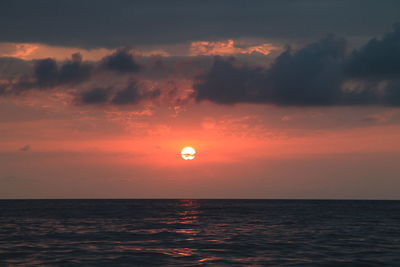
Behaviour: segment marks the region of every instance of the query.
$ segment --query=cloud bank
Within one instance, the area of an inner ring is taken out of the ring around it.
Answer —
[[[331,35],[315,43],[310,44],[299,50],[295,51],[289,48],[278,56],[267,69],[242,64],[231,58],[216,57],[210,71],[198,77],[194,87],[196,91],[196,99],[200,101],[207,100],[217,103],[227,104],[244,103],[264,103],[280,105],[309,106],[352,105],[400,105],[400,27],[396,26],[393,31],[387,34],[381,39],[374,38],[360,48],[347,55],[346,50],[346,40]]]
[[[72,55],[71,59],[61,62],[48,58],[34,61],[14,60],[23,72],[19,77],[14,69],[12,78],[0,80],[0,95],[14,95],[31,90],[63,90],[74,95],[78,104],[92,104],[134,105],[146,100],[155,100],[163,95],[167,95],[174,101],[171,91],[171,84],[178,84],[184,79],[193,82],[191,97],[197,101],[209,101],[220,104],[252,103],[288,106],[326,106],[361,105],[400,106],[400,27],[399,24],[381,38],[373,38],[357,49],[348,52],[346,39],[329,35],[316,42],[306,45],[299,49],[288,47],[274,58],[260,54],[260,59],[265,60],[265,64],[247,63],[242,58],[226,56],[226,50],[238,49],[231,43],[221,43],[221,47],[212,42],[212,50],[210,55],[179,57],[148,57],[142,56],[139,60],[131,49],[122,48],[96,62],[83,61],[82,56],[78,53]],[[188,94],[188,88],[175,87],[174,94],[180,90]],[[5,62],[11,62],[12,58],[1,58]],[[222,56],[211,56],[221,50]],[[32,67],[30,71],[27,70],[29,63]],[[151,86],[142,86],[149,82]]]
[[[341,36],[371,37],[380,33],[394,22],[400,20],[400,2],[396,0],[365,0],[327,1],[311,0],[254,0],[250,2],[243,0],[193,1],[171,0],[167,2],[163,0],[139,0],[135,1],[119,0],[88,0],[82,1],[60,0],[55,1],[51,0],[32,1],[28,0],[1,0],[0,5],[0,24],[2,28],[0,42],[33,43],[43,43],[53,45],[88,48],[96,48],[100,47],[115,48],[128,45],[151,45],[185,43],[193,41],[206,40],[236,39],[245,37],[256,38],[269,38],[285,40],[291,43],[299,39],[311,40],[326,33],[335,33]]]

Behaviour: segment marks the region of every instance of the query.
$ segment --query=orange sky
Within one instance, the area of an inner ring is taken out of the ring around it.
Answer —
[[[133,110],[109,109],[75,106],[56,97],[45,100],[38,94],[21,98],[2,100],[0,131],[2,135],[0,141],[1,175],[4,185],[0,190],[3,197],[194,197],[217,198],[231,197],[252,198],[273,198],[277,197],[292,198],[398,198],[394,188],[400,184],[396,178],[399,168],[395,163],[400,157],[399,126],[389,122],[400,113],[395,109],[389,109],[357,108],[360,113],[355,119],[360,120],[369,116],[381,117],[381,122],[374,125],[363,124],[353,125],[350,118],[347,126],[335,125],[335,121],[346,120],[346,112],[341,115],[337,108],[280,108],[271,106],[251,105],[222,106],[209,103],[189,104],[177,114],[167,107],[137,107]],[[198,153],[194,161],[183,161],[179,155],[181,148],[188,145],[193,146]],[[11,121],[5,121],[7,109],[16,117]],[[321,120],[334,122],[321,128]],[[305,122],[310,125],[302,127],[295,124]],[[387,172],[386,176],[376,175]]]
[[[193,84],[184,72],[197,73],[197,65],[191,63],[191,57],[219,55],[239,55],[249,62],[258,62],[260,56],[266,62],[284,48],[265,40],[248,40],[236,41],[228,39],[219,41],[195,41],[182,45],[172,45],[165,47],[136,48],[135,52],[137,57],[162,57],[185,56],[189,58],[173,65],[172,74],[152,80],[144,74],[137,74],[134,79],[142,78],[142,86],[147,89],[163,89],[160,98],[155,101],[145,100],[131,106],[95,105],[80,105],[74,97],[80,87],[58,88],[52,91],[39,90],[23,92],[19,95],[0,96],[0,198],[50,198],[54,197],[103,198],[268,198],[377,198],[400,199],[399,189],[400,157],[400,111],[397,107],[361,106],[345,107],[282,107],[266,104],[242,104],[220,105],[206,101],[198,102],[190,98]],[[30,60],[48,57],[64,60],[77,51],[87,60],[96,61],[116,51],[111,49],[101,48],[89,50],[33,43],[0,43],[0,56]],[[104,73],[96,75],[96,86],[121,83],[132,78]],[[198,151],[194,161],[183,161],[179,153],[183,146],[192,146]]]

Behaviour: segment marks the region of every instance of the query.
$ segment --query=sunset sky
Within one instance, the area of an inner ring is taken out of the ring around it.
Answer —
[[[400,199],[400,0],[313,0],[193,1],[173,0],[139,1],[1,0],[0,5],[0,198],[251,198]],[[198,151],[194,160],[183,160],[179,152],[186,146],[191,146]]]

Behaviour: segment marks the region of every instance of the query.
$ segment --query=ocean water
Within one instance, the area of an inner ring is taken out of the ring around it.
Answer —
[[[48,265],[53,266],[192,266],[205,265],[220,266],[313,265],[375,266],[400,264],[400,201],[271,200],[0,200],[0,266]]]

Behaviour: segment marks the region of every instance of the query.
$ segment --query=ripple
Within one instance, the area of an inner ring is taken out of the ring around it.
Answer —
[[[65,200],[0,201],[0,266],[9,265],[171,265],[191,266],[208,264],[221,266],[244,265],[333,265],[339,264],[358,265],[397,265],[400,248],[400,217],[392,214],[400,214],[400,201],[290,201],[262,200]]]

